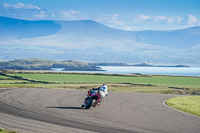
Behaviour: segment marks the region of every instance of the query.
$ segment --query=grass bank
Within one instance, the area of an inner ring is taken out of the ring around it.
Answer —
[[[166,104],[171,107],[185,112],[195,115],[200,116],[200,96],[188,96],[184,97],[178,97],[172,98],[166,101]]]
[[[14,131],[8,130],[1,128],[0,129],[0,133],[17,133]]]

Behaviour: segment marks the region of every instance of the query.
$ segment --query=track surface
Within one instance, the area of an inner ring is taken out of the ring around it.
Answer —
[[[199,133],[200,129],[200,118],[179,112],[169,108],[163,105],[163,101],[172,97],[177,96],[175,95],[147,94],[129,93],[123,93],[111,92],[103,103],[101,107],[92,108],[88,110],[80,108],[82,102],[86,95],[87,91],[69,90],[36,89],[9,89],[1,90],[0,91],[0,127],[12,129],[24,133],[34,132],[43,133],[53,133],[57,132],[61,133],[72,132],[100,132],[111,133],[109,132],[138,133],[142,132],[151,133],[189,133]]]

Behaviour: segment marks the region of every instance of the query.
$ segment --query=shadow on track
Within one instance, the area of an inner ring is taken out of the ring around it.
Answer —
[[[78,109],[82,110],[84,108],[78,107],[45,107],[47,108],[51,108],[64,109]]]

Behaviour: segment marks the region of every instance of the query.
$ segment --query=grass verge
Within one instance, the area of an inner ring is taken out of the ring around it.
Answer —
[[[177,109],[188,113],[191,114],[195,115],[200,116],[200,96],[188,96],[184,97],[177,97],[169,99],[166,102],[166,104],[171,107]]]
[[[0,133],[17,133],[14,131],[8,130],[1,128],[0,129]]]

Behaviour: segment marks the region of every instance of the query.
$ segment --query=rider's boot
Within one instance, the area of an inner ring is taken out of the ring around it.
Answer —
[[[101,106],[101,102],[102,101],[98,102],[98,106]]]

